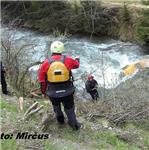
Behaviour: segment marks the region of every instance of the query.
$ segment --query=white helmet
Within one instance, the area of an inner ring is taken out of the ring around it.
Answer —
[[[58,41],[54,41],[51,45],[51,49],[50,47],[52,53],[62,53],[64,50],[64,44],[62,42]]]

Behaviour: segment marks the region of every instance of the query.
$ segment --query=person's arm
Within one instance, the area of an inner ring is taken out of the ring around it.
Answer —
[[[80,56],[76,56],[75,60],[77,60],[80,64]]]
[[[95,79],[95,84],[98,85],[98,83]]]
[[[90,82],[88,80],[85,85],[87,92],[92,91],[91,87],[90,86]]]
[[[45,60],[43,64],[41,66],[39,70],[38,79],[40,83],[40,86],[42,94],[45,94],[47,86],[46,79],[46,74],[48,70],[49,66],[49,64],[48,60]]]
[[[66,66],[68,66],[69,70],[79,68],[79,63],[80,65],[79,61],[79,57],[75,58],[77,59],[70,58],[72,57],[67,56],[66,61]]]
[[[1,64],[1,72],[4,73],[6,72],[5,67],[4,68],[2,61]]]
[[[98,87],[98,82],[94,79],[93,78],[94,82],[94,86],[95,85],[93,89],[97,89]]]

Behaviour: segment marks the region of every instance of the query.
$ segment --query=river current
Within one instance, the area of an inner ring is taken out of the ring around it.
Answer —
[[[38,60],[43,61],[44,59],[49,57],[50,53],[50,45],[53,41],[58,40],[64,42],[65,46],[65,54],[67,54],[73,57],[74,58],[79,55],[80,57],[80,68],[73,71],[74,78],[75,82],[74,83],[77,87],[80,91],[83,87],[84,89],[84,83],[88,74],[92,74],[99,84],[99,86],[109,88],[117,86],[117,85],[123,80],[119,78],[120,71],[121,72],[123,67],[130,64],[147,57],[141,53],[141,48],[140,46],[133,43],[127,42],[123,42],[118,40],[110,39],[102,39],[96,38],[92,39],[84,37],[75,37],[71,36],[66,38],[65,36],[54,37],[49,35],[50,36],[47,36],[35,33],[31,31],[25,31],[10,29],[6,27],[2,27],[1,30],[1,37],[5,31],[9,32],[9,34],[13,35],[13,39],[16,45],[18,45],[26,43],[26,44],[31,43],[35,45],[30,51],[32,52],[32,57],[33,62]],[[38,70],[39,66],[33,66],[35,67],[30,68],[30,70]],[[34,78],[37,78],[37,74],[35,75],[34,73]]]

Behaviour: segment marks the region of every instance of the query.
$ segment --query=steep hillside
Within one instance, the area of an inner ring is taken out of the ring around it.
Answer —
[[[51,105],[48,100],[42,99],[36,99],[24,98],[24,109],[22,112],[19,108],[19,102],[17,97],[13,96],[6,96],[2,95],[0,102],[1,106],[1,132],[7,134],[13,134],[13,138],[11,140],[7,139],[1,139],[1,149],[4,150],[25,150],[23,149],[30,150],[87,150],[108,150],[106,149],[115,150],[140,150],[145,150],[149,149],[149,134],[148,130],[144,128],[141,124],[136,124],[140,121],[135,120],[135,123],[133,119],[128,121],[128,117],[130,119],[126,114],[130,114],[131,110],[128,111],[123,109],[123,105],[121,105],[121,109],[117,109],[120,105],[117,106],[118,103],[114,105],[113,100],[99,101],[95,103],[91,102],[84,102],[76,101],[76,109],[77,117],[79,121],[82,125],[80,131],[74,131],[66,124],[62,126],[58,125],[54,116]],[[34,135],[48,134],[49,139],[32,139],[34,138],[26,139],[16,139],[18,133],[22,133],[24,132]],[[36,100],[39,106],[43,105],[43,109],[27,118],[24,115],[26,111]],[[141,113],[138,106],[138,110],[136,107],[136,112],[145,118],[145,115]],[[115,97],[116,102],[120,101],[119,96],[119,98]],[[117,120],[117,122],[122,124],[117,124],[112,120]],[[128,105],[132,103],[127,103]]]

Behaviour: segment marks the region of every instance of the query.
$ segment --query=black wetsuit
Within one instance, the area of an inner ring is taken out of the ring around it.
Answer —
[[[98,85],[97,81],[94,79],[90,80],[87,80],[85,84],[86,89],[87,91],[91,96],[93,100],[97,100],[99,97],[99,95],[97,89],[95,88],[97,84]]]
[[[3,65],[1,61],[1,69],[0,67],[1,71],[1,78],[2,92],[4,94],[8,94],[7,88],[7,84],[5,78],[5,70]]]

